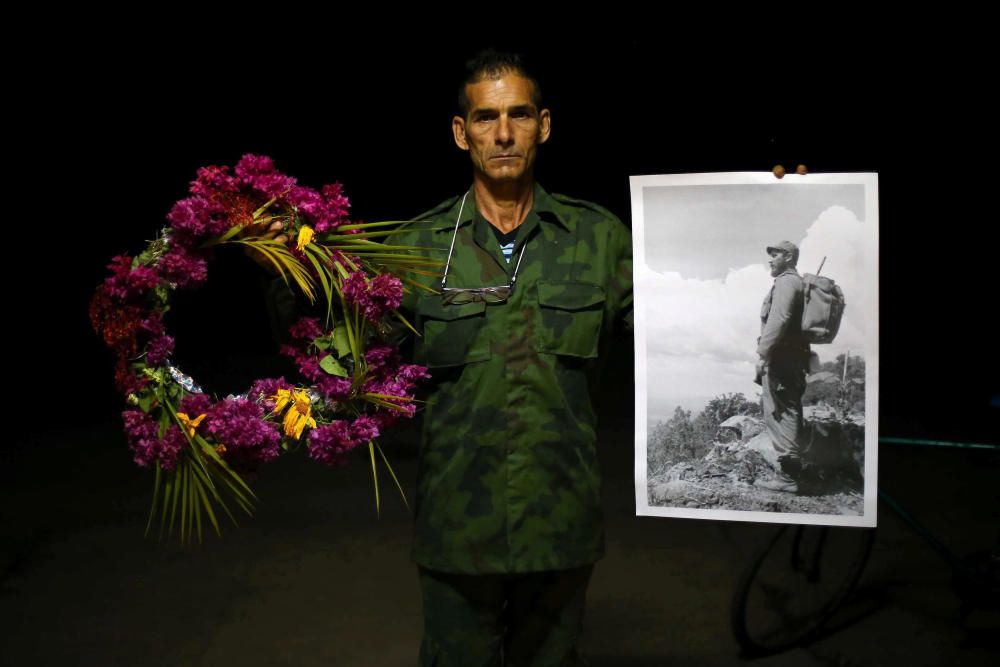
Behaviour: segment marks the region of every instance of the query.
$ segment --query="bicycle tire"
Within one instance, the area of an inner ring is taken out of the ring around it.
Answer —
[[[731,624],[733,632],[745,655],[756,656],[773,654],[807,643],[817,635],[856,586],[870,556],[875,530],[821,526],[786,526],[777,530],[774,535],[753,557],[737,583],[731,608]]]

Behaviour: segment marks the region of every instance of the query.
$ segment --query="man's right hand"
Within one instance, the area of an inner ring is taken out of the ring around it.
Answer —
[[[252,225],[247,227],[238,234],[237,238],[249,236],[264,238],[277,241],[280,243],[287,243],[288,237],[284,232],[283,224],[276,220],[263,230],[261,230],[259,225]],[[245,246],[245,251],[247,256],[270,273],[275,273],[275,268],[271,261],[256,249],[250,246]]]

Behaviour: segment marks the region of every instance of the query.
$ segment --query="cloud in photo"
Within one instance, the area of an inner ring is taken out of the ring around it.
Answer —
[[[668,416],[676,405],[698,412],[710,398],[723,393],[740,392],[754,400],[759,394],[759,387],[753,383],[756,341],[760,331],[760,307],[773,282],[762,246],[760,263],[730,268],[723,279],[686,278],[677,272],[652,270],[646,266],[635,267],[636,298],[652,304],[655,294],[655,307],[645,309],[648,399],[648,417],[651,423]],[[844,291],[848,306],[835,344],[812,346],[824,362],[847,350],[856,355],[864,349],[865,313],[876,312],[864,285],[874,274],[874,259],[865,248],[866,228],[851,209],[840,206],[832,206],[821,212],[805,231],[803,238],[788,239],[800,245],[799,273],[815,272],[824,256],[828,257],[821,274],[831,276]]]

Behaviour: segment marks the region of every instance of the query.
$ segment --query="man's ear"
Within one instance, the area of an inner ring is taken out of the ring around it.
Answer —
[[[454,116],[452,123],[452,127],[455,143],[461,149],[467,151],[470,149],[466,136],[465,127],[465,120],[460,116]]]
[[[548,140],[551,132],[551,115],[549,109],[542,109],[539,113],[539,137],[538,142],[539,144],[544,143]]]

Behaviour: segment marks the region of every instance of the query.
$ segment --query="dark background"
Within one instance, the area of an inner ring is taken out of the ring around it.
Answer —
[[[814,172],[875,171],[880,177],[880,394],[882,435],[997,441],[997,381],[990,212],[985,203],[988,126],[967,69],[976,59],[913,43],[891,45],[871,33],[817,35],[794,45],[764,34],[705,43],[679,42],[661,35],[592,40],[348,36],[346,27],[330,42],[229,36],[191,28],[164,36],[144,33],[81,41],[33,86],[43,104],[29,104],[28,151],[30,206],[18,226],[45,253],[13,251],[25,287],[16,291],[18,332],[27,336],[14,363],[21,382],[52,380],[72,389],[52,418],[57,421],[105,417],[121,407],[111,387],[111,359],[87,325],[86,304],[113,254],[138,252],[165,222],[164,217],[202,164],[233,164],[246,152],[271,155],[280,169],[312,187],[338,180],[345,184],[356,218],[370,221],[411,217],[464,189],[471,176],[467,156],[454,146],[449,129],[463,59],[487,43],[523,50],[535,64],[553,120],[553,137],[540,153],[537,176],[547,189],[599,202],[630,224],[628,175],[710,171],[762,171],[804,163]],[[240,285],[250,280],[247,267],[228,269],[213,263],[208,288],[179,298],[170,326],[178,339],[180,358],[201,359],[204,350],[260,351],[263,310]]]
[[[383,480],[383,510],[376,521],[365,457],[333,472],[295,455],[264,468],[255,489],[261,499],[255,517],[190,550],[143,537],[153,474],[132,464],[121,427],[122,400],[112,388],[112,360],[87,323],[87,304],[112,255],[141,251],[201,165],[235,163],[244,152],[267,154],[304,185],[343,181],[356,217],[369,221],[412,217],[467,187],[471,168],[449,133],[463,58],[487,44],[520,49],[534,60],[553,119],[553,138],[539,153],[538,177],[548,190],[599,202],[629,223],[629,174],[762,170],[805,163],[812,172],[875,171],[880,178],[880,435],[998,443],[995,308],[991,139],[984,41],[975,34],[976,17],[895,17],[891,23],[838,5],[807,17],[798,6],[743,16],[659,17],[646,29],[607,20],[584,28],[563,23],[541,26],[530,7],[497,6],[486,21],[454,6],[450,18],[390,15],[375,23],[268,6],[268,13],[229,15],[223,24],[201,15],[65,14],[38,19],[33,36],[10,56],[5,153],[16,177],[7,182],[7,421],[10,434],[0,446],[0,624],[0,662],[43,664],[413,664],[422,619],[415,573],[407,558],[411,517]],[[771,525],[634,517],[631,339],[620,338],[597,396],[609,550],[589,589],[584,649],[595,665],[733,665],[737,650],[726,623],[732,588],[754,550],[772,534]],[[957,622],[949,572],[930,549],[881,504],[876,550],[863,582],[875,608],[863,621],[808,649],[755,664],[993,664]],[[241,389],[274,356],[256,289],[257,269],[237,252],[214,261],[206,288],[177,298],[170,325],[184,366],[216,394]],[[990,548],[996,542],[996,454],[922,447],[881,447],[878,479],[961,552]],[[387,450],[412,498],[416,461],[414,424],[388,439]],[[410,34],[386,33],[390,17]],[[11,22],[12,38],[29,27]],[[426,31],[432,19],[449,29]]]

